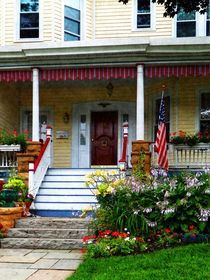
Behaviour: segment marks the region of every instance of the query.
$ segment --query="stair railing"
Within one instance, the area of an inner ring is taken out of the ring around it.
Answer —
[[[29,161],[29,193],[33,195],[34,199],[35,198],[37,194],[42,181],[43,181],[45,175],[48,168],[51,167],[52,163],[51,147],[52,139],[51,141],[52,135],[52,128],[49,126],[46,127],[47,131],[47,135],[46,133],[47,138],[44,144],[36,161]]]
[[[120,165],[120,169],[121,171],[125,171],[127,168],[126,156],[127,152],[127,148],[128,132],[128,122],[124,122],[123,125],[123,146],[122,157],[119,161]]]

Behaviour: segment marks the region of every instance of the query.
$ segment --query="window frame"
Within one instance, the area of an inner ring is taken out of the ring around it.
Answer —
[[[204,37],[210,37],[206,35],[207,29],[206,30],[207,18],[207,13],[203,14],[198,13],[200,12],[195,12],[195,22],[196,26],[195,30],[196,32],[195,36],[191,37],[177,37],[177,14],[174,18],[173,21],[172,34],[174,38],[187,38]],[[210,22],[210,19],[209,20]]]
[[[21,15],[20,4],[21,0],[18,0],[16,3],[17,16],[16,17],[16,32],[14,41],[17,42],[25,42],[42,41],[43,39],[43,24],[42,20],[43,16],[42,17],[43,5],[43,1],[41,0],[39,0],[39,12],[38,10],[39,16],[39,37],[35,38],[20,38],[20,13]]]
[[[203,87],[198,87],[196,91],[195,106],[195,132],[200,132],[201,127],[200,126],[201,117],[200,119],[201,102],[201,95],[206,93],[210,93],[210,86],[201,86]]]
[[[84,0],[80,0],[80,40],[72,40],[66,41],[64,40],[65,36],[65,6],[70,6],[68,5],[66,0],[63,0],[63,4],[62,27],[62,41],[67,42],[78,42],[82,40],[85,40],[86,35],[85,31],[86,31],[85,25],[86,19],[86,1]]]
[[[153,3],[152,0],[150,0],[150,27],[146,28],[137,28],[137,17],[138,13],[137,12],[138,0],[134,0],[133,3],[133,13],[132,17],[133,21],[132,26],[132,31],[137,31],[141,32],[150,31],[154,31],[156,27],[155,28],[156,22],[156,3]]]

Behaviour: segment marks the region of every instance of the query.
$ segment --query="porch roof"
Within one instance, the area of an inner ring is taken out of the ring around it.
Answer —
[[[58,69],[40,70],[39,75],[40,81],[44,81],[77,80],[92,80],[94,79],[99,80],[106,79],[104,80],[115,79],[136,79],[137,75],[137,67],[96,67],[92,68],[72,68]],[[155,66],[145,65],[144,70],[144,76],[147,78],[151,78],[158,77],[156,78],[184,77],[195,77],[202,76],[207,77],[210,73],[210,65],[174,65],[166,66],[168,65]],[[28,81],[32,81],[32,70],[27,70],[21,71],[0,71],[0,82],[12,82],[10,81],[16,82],[20,81],[24,82]]]

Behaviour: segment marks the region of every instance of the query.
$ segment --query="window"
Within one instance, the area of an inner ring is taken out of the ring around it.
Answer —
[[[169,142],[170,124],[170,96],[166,96],[165,98],[164,96],[165,110],[165,116],[166,134],[166,138],[167,142]],[[155,117],[154,130],[154,136],[153,138],[155,142],[156,138],[158,127],[158,123],[160,110],[161,98],[155,101]]]
[[[201,95],[200,106],[200,131],[202,132],[206,131],[210,131],[210,92],[206,93],[202,93]]]
[[[150,28],[151,26],[151,5],[150,0],[138,0],[137,3],[137,28]]]
[[[80,33],[81,17],[80,4],[80,0],[67,0],[65,1],[64,12],[64,41],[75,41],[80,40]]]
[[[182,8],[179,13],[177,15],[177,32],[176,36],[179,37],[192,37],[196,36],[196,14],[195,12],[189,13],[185,13]]]
[[[206,17],[206,36],[210,36],[210,5],[209,5],[207,10]]]
[[[20,0],[20,24],[19,37],[20,39],[29,38],[39,38],[39,0]]]

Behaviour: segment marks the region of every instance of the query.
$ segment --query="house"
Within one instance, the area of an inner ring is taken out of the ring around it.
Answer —
[[[200,131],[210,131],[210,13],[202,15],[195,13],[188,15],[181,11],[174,19],[163,17],[164,7],[153,3],[149,0],[130,0],[126,6],[116,0],[7,0],[0,3],[0,121],[1,125],[21,132],[25,128],[30,129],[32,141],[39,141],[41,129],[47,124],[53,127],[52,164],[53,168],[89,168],[97,166],[117,167],[122,154],[123,140],[123,123],[128,121],[129,129],[127,155],[131,154],[131,142],[136,139],[154,141],[157,129],[162,84],[166,86],[165,94],[167,134],[181,130],[193,133]]]

